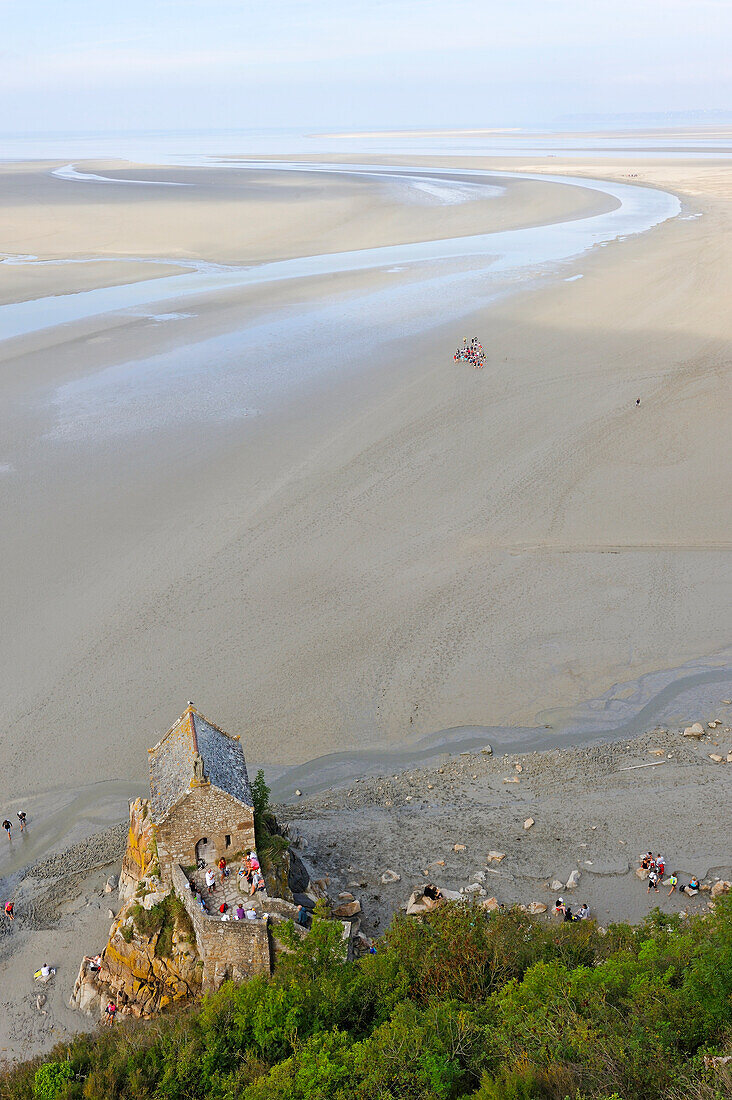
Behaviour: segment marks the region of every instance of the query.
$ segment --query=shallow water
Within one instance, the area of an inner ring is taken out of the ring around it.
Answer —
[[[241,269],[197,264],[189,274],[8,304],[0,307],[0,339],[8,339],[104,314],[217,291],[284,280],[459,259],[483,259],[485,271],[494,274],[560,263],[618,238],[643,232],[680,213],[681,205],[677,197],[656,189],[603,181],[539,175],[473,173],[492,189],[501,178],[524,178],[586,188],[609,195],[619,203],[613,211],[550,225],[492,233],[293,258]],[[308,166],[300,171],[334,170],[330,167]],[[174,260],[157,259],[146,262],[176,264]],[[354,174],[361,170],[351,166],[339,169]],[[380,173],[369,168],[363,173],[377,177]]]

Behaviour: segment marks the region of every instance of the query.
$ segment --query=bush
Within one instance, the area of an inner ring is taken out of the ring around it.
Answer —
[[[74,1077],[73,1069],[69,1061],[63,1062],[49,1062],[41,1065],[35,1073],[34,1084],[34,1094],[35,1100],[55,1100],[65,1095],[67,1083]]]
[[[0,1100],[35,1100],[62,1096],[63,1100],[391,1100],[667,1100],[731,1100],[732,1076],[728,1066],[705,1066],[705,1055],[732,1053],[732,898],[721,898],[713,913],[679,922],[651,918],[637,927],[616,926],[600,937],[593,923],[557,925],[536,921],[517,910],[486,916],[476,907],[461,903],[443,906],[420,921],[397,917],[374,955],[346,964],[340,925],[316,913],[312,932],[303,939],[292,925],[280,932],[287,951],[272,978],[259,977],[238,986],[228,983],[196,1007],[146,1023],[121,1022],[94,1035],[81,1035],[55,1048],[50,1062],[20,1065],[0,1071]],[[173,897],[161,904],[160,944],[181,915]]]

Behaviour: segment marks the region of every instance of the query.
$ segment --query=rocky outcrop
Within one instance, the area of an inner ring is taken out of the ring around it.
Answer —
[[[156,837],[148,799],[139,798],[130,804],[130,821],[127,844],[123,859],[119,885],[120,898],[125,901],[134,894],[140,881],[152,874],[159,874],[159,867]]]
[[[111,928],[109,940],[101,956],[101,967],[92,970],[87,960],[83,960],[70,1001],[70,1006],[90,1015],[101,1015],[109,1000],[115,1000],[120,1014],[136,1017],[149,1017],[174,1004],[187,1004],[199,996],[201,989],[202,967],[193,932],[184,913],[180,914],[171,906],[167,907],[158,927],[146,934],[135,926],[135,915],[145,911],[135,899],[130,899],[123,907]]]

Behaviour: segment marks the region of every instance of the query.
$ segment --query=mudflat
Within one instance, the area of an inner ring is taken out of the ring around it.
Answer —
[[[684,200],[684,213],[648,232],[585,254],[553,277],[521,281],[519,292],[465,296],[460,313],[399,329],[399,295],[416,294],[410,270],[354,272],[169,300],[163,309],[112,312],[2,344],[3,450],[0,454],[5,618],[1,657],[7,707],[2,733],[4,807],[57,785],[75,789],[90,779],[143,781],[145,750],[191,697],[223,727],[245,735],[249,759],[292,765],[330,751],[384,746],[460,724],[529,726],[546,710],[571,707],[619,682],[719,651],[727,640],[730,524],[728,507],[729,432],[729,179],[721,163],[637,156],[637,161],[432,159],[423,165],[584,175],[670,188]],[[0,267],[5,301],[169,275],[143,259],[244,263],[584,217],[612,203],[595,192],[531,180],[495,180],[503,194],[450,206],[419,204],[394,185],[342,176],[155,169],[94,163],[85,171],[196,184],[159,189],[58,179],[49,165],[2,168],[3,214],[15,227],[7,251],[82,264]],[[453,347],[465,335],[479,334],[489,355],[482,372],[452,362]],[[236,387],[217,386],[224,365]],[[268,385],[285,380],[275,400]]]

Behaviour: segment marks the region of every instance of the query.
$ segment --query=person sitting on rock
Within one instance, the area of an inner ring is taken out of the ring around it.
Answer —
[[[307,909],[304,905],[300,905],[298,911],[296,918],[296,923],[303,927],[307,927],[309,922],[309,914]]]
[[[250,895],[254,895],[257,890],[264,889],[264,881],[261,874],[258,870],[252,871],[252,877],[250,891]]]
[[[590,918],[590,911],[589,907],[586,903],[582,903],[579,907],[576,914],[576,918],[580,920],[586,920]]]
[[[640,865],[642,869],[650,870],[654,863],[652,852],[649,851],[646,855],[642,857]]]
[[[245,918],[245,910],[240,903],[235,910],[235,920],[241,920]]]
[[[434,883],[429,883],[424,887],[423,896],[429,900],[436,901],[442,899],[442,894],[439,888]]]
[[[556,899],[554,911],[556,916],[566,917],[567,908],[562,898],[560,897]]]
[[[89,971],[99,971],[102,963],[101,953],[94,956],[84,956],[84,962],[87,963]]]
[[[252,871],[260,871],[260,863],[256,851],[252,850],[249,855],[250,863]]]
[[[698,878],[694,875],[690,880],[688,885],[688,889],[699,891],[700,889],[700,883]]]

